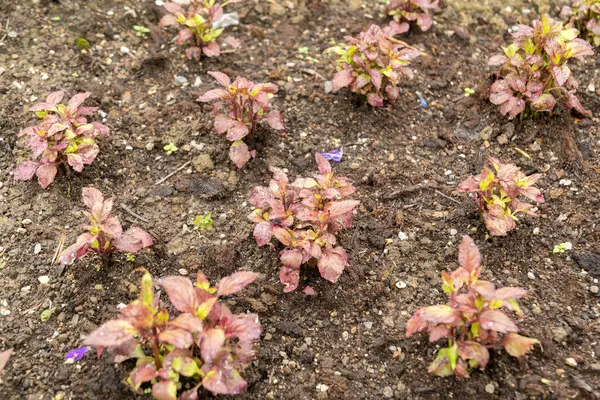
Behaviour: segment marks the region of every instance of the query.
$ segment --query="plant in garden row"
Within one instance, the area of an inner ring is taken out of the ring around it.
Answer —
[[[345,45],[332,47],[326,51],[336,53],[338,57],[336,61],[338,71],[332,80],[332,90],[337,91],[347,86],[352,92],[366,96],[369,104],[373,106],[383,106],[384,96],[391,101],[395,101],[399,96],[398,84],[403,76],[412,78],[414,74],[409,67],[411,60],[421,55],[420,51],[392,37],[394,31],[390,28],[383,29],[376,25],[372,25],[367,31],[360,33],[358,38],[347,36]]]
[[[250,151],[247,145],[242,139],[255,134],[259,123],[264,120],[275,130],[285,130],[281,115],[278,110],[273,110],[270,101],[279,90],[277,85],[270,83],[255,83],[239,76],[233,83],[227,75],[220,72],[208,72],[223,88],[213,89],[201,96],[197,101],[204,102],[216,101],[212,107],[215,131],[219,134],[225,133],[228,140],[233,142],[229,154],[230,158],[238,168],[242,168],[256,154],[254,150]]]
[[[531,204],[520,200],[518,197],[522,196],[537,203],[544,203],[544,198],[540,190],[533,186],[541,177],[541,173],[527,176],[514,164],[504,164],[493,158],[489,158],[490,167],[485,165],[480,175],[469,177],[457,186],[460,192],[474,193],[474,198],[482,214],[487,229],[492,236],[503,236],[516,227],[519,214],[536,215]]]
[[[146,270],[141,282],[140,297],[119,311],[120,316],[103,324],[86,338],[85,345],[96,346],[99,356],[106,347],[116,355],[115,362],[119,363],[131,358],[137,359],[136,367],[129,374],[127,381],[137,393],[151,392],[154,398],[161,400],[176,400],[178,391],[182,388],[181,378],[194,381],[194,387],[182,393],[180,400],[197,400],[200,385],[215,394],[238,394],[247,386],[240,373],[256,356],[255,345],[261,334],[261,327],[257,314],[234,314],[224,305],[217,301],[222,297],[237,293],[257,278],[258,274],[250,272],[238,272],[220,280],[216,287],[212,287],[203,273],[198,271],[195,285],[187,278],[179,276],[168,276],[158,280],[158,285],[165,290],[172,305],[179,313],[176,317],[170,315],[167,309],[160,306],[158,297],[154,293],[154,285],[151,275]]]
[[[98,122],[89,123],[86,117],[96,112],[97,107],[81,107],[82,103],[90,96],[89,92],[77,94],[70,99],[66,105],[61,103],[65,93],[61,91],[50,93],[45,102],[33,105],[30,109],[42,120],[39,125],[28,127],[19,132],[17,136],[25,136],[27,140],[27,145],[31,151],[33,160],[23,162],[18,165],[14,172],[15,180],[30,180],[37,174],[38,181],[43,188],[47,188],[55,179],[58,165],[63,164],[68,175],[70,165],[76,172],[81,172],[85,165],[91,164],[99,152],[99,148],[95,140],[100,136],[109,136],[109,130],[106,126]]]
[[[133,227],[125,231],[116,217],[111,216],[114,198],[105,199],[100,191],[92,187],[87,187],[82,190],[82,198],[89,211],[83,211],[91,223],[83,227],[87,231],[79,236],[74,244],[70,246],[60,254],[59,259],[62,264],[70,264],[89,253],[96,253],[102,255],[109,255],[117,250],[130,253],[136,253],[144,248],[152,245],[152,238],[148,233],[137,227]]]
[[[351,227],[353,210],[360,201],[346,199],[357,190],[350,184],[347,178],[335,177],[330,164],[321,154],[317,153],[316,158],[320,173],[311,178],[299,178],[290,184],[287,176],[281,169],[270,167],[274,175],[268,187],[254,187],[249,202],[257,208],[249,215],[249,219],[257,224],[254,230],[254,237],[260,247],[269,243],[273,236],[286,248],[279,253],[282,266],[280,273],[280,280],[285,286],[284,292],[294,291],[298,286],[301,266],[306,263],[318,267],[321,277],[335,284],[348,263],[347,252],[340,246],[336,246],[336,235],[340,229]]]
[[[504,49],[504,55],[493,56],[489,61],[489,65],[502,65],[498,73],[498,77],[491,87],[490,102],[500,106],[501,115],[508,115],[511,119],[519,115],[524,117],[542,112],[552,112],[558,101],[562,101],[568,109],[574,109],[584,115],[589,115],[589,111],[585,110],[575,94],[578,84],[567,64],[572,58],[580,59],[588,55],[593,55],[592,47],[584,40],[577,37],[579,33],[576,28],[568,28],[544,15],[541,20],[533,21],[533,27],[519,25],[519,29],[513,33],[514,42]]]
[[[570,19],[570,24],[574,25],[583,35],[587,41],[591,43],[595,46],[600,46],[600,0],[572,0],[571,6],[563,6],[561,13],[561,17]]]
[[[432,11],[439,7],[439,0],[390,0],[386,5],[386,14],[393,17],[396,24],[395,28],[396,32],[401,33],[408,31],[411,24],[415,23],[419,27],[421,31],[425,31],[429,30],[433,23]]]
[[[482,271],[481,256],[477,247],[470,237],[465,235],[459,249],[459,268],[449,275],[445,270],[442,274],[444,292],[449,296],[448,304],[425,307],[418,310],[409,320],[406,326],[407,338],[418,332],[429,332],[429,342],[435,342],[441,339],[446,339],[449,346],[439,350],[435,359],[429,366],[429,373],[438,376],[449,376],[455,374],[462,377],[469,377],[469,373],[476,368],[483,370],[489,361],[489,349],[502,345],[508,353],[515,357],[522,357],[536,344],[541,344],[538,340],[518,335],[519,328],[515,323],[503,310],[513,311],[520,318],[524,317],[517,300],[526,295],[526,290],[514,287],[496,288],[492,282],[478,279]]]
[[[244,0],[230,0],[221,4],[213,0],[190,0],[190,5],[186,11],[182,6],[174,2],[168,2],[164,6],[169,13],[161,18],[159,25],[161,27],[179,25],[181,28],[175,40],[177,44],[189,43],[191,45],[186,50],[186,56],[190,59],[200,59],[202,54],[211,57],[217,57],[222,53],[219,45],[216,41],[225,29],[214,26],[223,18],[224,12],[223,8],[229,4],[240,2]],[[234,48],[241,46],[239,41],[232,37],[227,37],[224,41],[224,43]]]

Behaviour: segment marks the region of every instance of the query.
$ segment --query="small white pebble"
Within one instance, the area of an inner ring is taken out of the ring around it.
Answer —
[[[121,46],[120,49],[121,52],[125,54],[128,54],[130,52],[129,48],[125,46]]]
[[[408,239],[408,237],[404,232],[400,231],[398,234],[399,239],[403,241]]]
[[[577,363],[575,359],[573,358],[566,358],[565,361],[566,364],[572,367],[576,367],[577,365]]]
[[[177,271],[181,274],[180,275],[186,276],[188,275],[188,271],[186,269],[182,268]]]
[[[50,279],[49,278],[48,276],[39,276],[38,279],[41,284],[48,284]]]
[[[459,232],[455,229],[451,229],[450,231],[450,235],[453,236],[454,236]]]
[[[397,281],[395,285],[398,289],[402,289],[407,287],[407,286],[406,282],[402,281]]]
[[[529,279],[534,280],[535,280],[535,276],[532,272],[528,272],[527,276],[528,276]]]
[[[533,233],[533,235],[539,235],[540,231],[540,229],[541,228],[538,227],[534,228]]]

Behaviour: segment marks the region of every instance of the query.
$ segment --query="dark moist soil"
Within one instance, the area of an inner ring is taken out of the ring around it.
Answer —
[[[414,64],[416,78],[403,84],[399,102],[377,110],[360,104],[346,91],[326,95],[324,81],[333,75],[332,63],[322,52],[347,34],[356,34],[372,23],[382,23],[380,2],[345,1],[250,1],[232,8],[241,14],[241,25],[228,30],[243,41],[241,50],[199,63],[183,59],[184,49],[168,43],[172,33],[162,35],[156,27],[162,11],[154,2],[125,0],[75,1],[1,1],[0,21],[11,33],[0,44],[0,236],[3,267],[0,272],[0,349],[16,349],[2,377],[1,399],[134,399],[123,380],[131,364],[115,366],[108,354],[98,360],[91,352],[76,364],[63,364],[66,351],[80,346],[86,334],[115,314],[118,305],[135,299],[142,265],[155,276],[203,271],[213,282],[239,269],[258,271],[265,277],[228,302],[235,312],[258,312],[264,329],[258,360],[244,372],[249,387],[241,399],[455,399],[598,398],[600,394],[600,300],[592,291],[600,275],[600,206],[597,153],[600,149],[597,120],[576,120],[564,110],[525,123],[508,121],[485,99],[493,74],[485,61],[510,39],[507,29],[520,22],[528,23],[544,11],[556,16],[561,5],[538,1],[448,1],[428,33],[412,32],[403,39],[427,53]],[[340,243],[349,251],[352,267],[334,286],[308,270],[302,276],[318,293],[310,298],[299,292],[284,294],[278,279],[278,253],[254,244],[247,200],[251,187],[268,184],[269,164],[288,169],[291,177],[313,173],[315,151],[328,151],[344,145],[344,160],[334,166],[337,174],[350,177],[358,187],[361,203],[353,228],[340,234]],[[456,268],[457,246],[463,234],[471,234],[480,248],[487,268],[483,276],[501,286],[522,286],[531,292],[521,304],[528,317],[520,323],[523,335],[540,339],[543,345],[523,359],[514,359],[501,350],[494,351],[486,372],[474,372],[469,380],[431,377],[425,372],[437,349],[423,336],[405,339],[405,322],[418,307],[444,302],[439,274]],[[15,134],[33,122],[28,106],[57,89],[93,92],[89,105],[99,106],[113,132],[94,163],[68,181],[62,171],[47,191],[34,182],[15,183],[11,170],[27,153]],[[194,102],[198,95],[216,85],[206,72],[215,70],[282,86],[275,103],[285,117],[286,135],[266,131],[255,141],[258,156],[239,171],[228,160],[228,142],[213,132],[209,106]],[[547,201],[539,207],[540,218],[525,218],[510,236],[488,240],[472,201],[455,189],[461,179],[478,171],[489,155],[517,163],[526,173],[545,172],[540,184]],[[153,233],[155,245],[131,261],[118,254],[112,266],[103,268],[99,257],[88,256],[63,271],[50,263],[62,233],[72,243],[83,220],[82,187],[94,186],[145,220],[117,206],[114,211],[126,227],[135,224]],[[583,65],[575,65],[583,105],[599,112],[597,55]],[[158,186],[154,183],[202,153],[212,158],[213,168],[197,173],[193,164]],[[212,211],[214,230],[202,232],[192,230],[194,217]],[[563,254],[552,254],[554,245],[569,241],[574,249]],[[133,24],[151,28],[147,37],[136,37]],[[74,43],[85,37],[93,47],[84,53]],[[48,322],[41,322],[40,314],[46,308],[56,308]],[[180,149],[169,157],[162,149],[169,142]],[[429,103],[429,108],[419,108],[417,90]],[[476,89],[475,95],[465,97],[466,87]],[[49,284],[40,284],[39,276],[49,276]],[[569,367],[565,359],[573,358],[578,365]],[[307,46],[310,58],[297,49]],[[401,242],[399,231],[409,237]]]

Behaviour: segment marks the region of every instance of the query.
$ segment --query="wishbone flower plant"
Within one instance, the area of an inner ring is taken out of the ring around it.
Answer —
[[[102,255],[109,255],[116,251],[131,253],[136,253],[144,248],[152,245],[152,238],[148,233],[137,227],[132,227],[124,232],[118,219],[111,214],[114,198],[105,199],[99,190],[92,187],[87,187],[82,190],[83,200],[89,211],[83,211],[91,223],[82,227],[87,231],[79,236],[74,244],[65,249],[59,256],[59,261],[63,264],[72,264],[74,260],[81,258],[89,253],[96,253]]]
[[[595,46],[600,46],[600,0],[572,0],[571,5],[564,5],[561,11],[561,17],[569,19],[570,24],[574,25],[583,34],[582,36],[589,42]]]
[[[284,131],[283,119],[279,111],[273,109],[270,101],[279,90],[277,85],[270,83],[255,83],[244,78],[238,77],[232,82],[228,76],[220,72],[208,72],[223,88],[214,89],[207,92],[197,100],[201,102],[215,102],[212,107],[212,115],[214,119],[214,128],[218,134],[226,134],[227,139],[232,142],[229,154],[231,160],[238,168],[242,168],[248,161],[256,155],[256,151],[250,149],[242,139],[250,137],[256,133],[259,123],[265,120],[272,129]]]
[[[448,346],[438,350],[436,358],[430,365],[428,371],[435,376],[450,376],[455,374],[467,378],[474,369],[484,370],[490,358],[489,350],[501,345],[513,357],[522,357],[536,344],[540,344],[539,340],[518,335],[519,329],[515,322],[504,311],[513,311],[521,320],[524,316],[517,301],[528,293],[523,288],[507,287],[497,289],[492,282],[479,279],[483,268],[479,251],[473,240],[468,236],[464,236],[459,248],[459,268],[449,275],[445,270],[442,274],[443,285],[442,289],[449,297],[448,304],[420,308],[409,320],[406,325],[406,336],[410,337],[416,333],[425,332],[429,334],[429,342],[435,342],[443,339],[447,340]]]
[[[77,94],[70,99],[66,105],[61,103],[64,96],[64,91],[59,91],[49,94],[45,102],[33,105],[30,109],[42,120],[39,125],[26,128],[19,132],[17,136],[27,138],[27,145],[31,151],[33,160],[23,162],[18,165],[14,172],[15,180],[31,180],[36,174],[41,187],[46,188],[54,181],[59,165],[63,165],[67,174],[69,174],[69,166],[78,172],[82,171],[85,165],[91,164],[99,152],[99,148],[96,142],[97,138],[101,136],[105,137],[109,135],[109,128],[96,121],[89,123],[86,117],[96,112],[98,107],[81,107],[82,103],[90,96],[89,92]]]
[[[317,153],[316,157],[319,173],[312,178],[297,178],[291,185],[287,176],[281,169],[270,167],[274,175],[268,187],[254,187],[249,202],[257,208],[247,217],[256,224],[253,235],[259,247],[271,242],[273,236],[286,248],[279,253],[282,266],[280,272],[280,280],[285,286],[284,292],[293,291],[298,287],[301,267],[304,263],[318,268],[322,278],[335,283],[349,264],[346,250],[337,244],[336,234],[343,228],[349,228],[352,224],[353,209],[359,204],[359,200],[347,200],[356,190],[345,177],[335,177],[330,164],[321,154]]]
[[[533,27],[519,25],[518,30],[513,33],[514,42],[504,49],[504,55],[497,55],[490,58],[488,65],[501,65],[497,78],[491,87],[490,101],[500,107],[501,115],[508,115],[511,120],[520,114],[522,118],[544,112],[551,112],[558,102],[563,102],[567,109],[574,109],[583,115],[589,116],[590,112],[584,109],[576,95],[578,84],[567,64],[573,59],[580,59],[593,53],[591,45],[584,40],[577,37],[579,33],[578,29],[566,27],[544,15],[541,20],[533,21]]]
[[[136,393],[151,393],[157,400],[175,400],[182,387],[181,378],[195,386],[181,393],[179,400],[197,400],[200,385],[215,394],[238,394],[248,385],[239,373],[256,358],[256,345],[262,330],[258,317],[254,314],[234,314],[218,299],[237,293],[256,279],[258,274],[246,271],[237,272],[220,280],[216,287],[212,287],[203,273],[198,270],[196,283],[183,276],[168,276],[158,280],[158,285],[166,292],[172,306],[178,312],[176,316],[170,315],[168,309],[160,305],[159,298],[154,292],[154,284],[150,273],[146,271],[142,279],[139,298],[120,310],[120,316],[103,324],[86,338],[84,345],[94,346],[100,357],[105,347],[115,354],[115,362],[119,363],[132,358],[137,359],[136,366],[129,374],[127,382]]]
[[[541,173],[527,176],[514,164],[504,164],[493,158],[489,158],[490,167],[485,165],[480,175],[470,177],[459,184],[458,191],[472,193],[481,212],[487,229],[492,236],[503,236],[516,227],[519,215],[524,214],[535,216],[532,204],[520,200],[518,197],[522,196],[537,203],[544,203],[544,198],[540,190],[533,186],[541,177]]]
[[[174,2],[168,2],[163,6],[169,13],[160,20],[159,27],[177,25],[181,28],[175,40],[176,44],[182,44],[187,43],[191,46],[186,49],[186,56],[190,59],[200,59],[202,54],[208,57],[217,57],[221,54],[221,50],[217,40],[225,28],[219,28],[215,25],[223,18],[224,12],[223,8],[228,5],[234,3],[238,3],[244,0],[230,0],[221,4],[213,0],[190,0],[190,4],[187,11],[179,4]],[[233,48],[240,47],[240,41],[232,37],[227,37],[223,42]]]
[[[432,11],[439,7],[439,0],[389,0],[386,5],[386,14],[393,17],[394,21],[403,28],[395,30],[401,33],[408,31],[410,24],[415,23],[423,32],[429,30],[433,23]]]
[[[366,96],[369,104],[376,107],[383,106],[384,102],[384,96],[391,101],[395,101],[399,96],[400,92],[398,85],[403,77],[413,78],[414,74],[409,66],[412,60],[420,56],[420,51],[399,40],[393,38],[394,31],[390,27],[383,29],[376,25],[371,25],[368,30],[360,33],[358,38],[346,36],[347,44],[340,46],[335,46],[325,51],[337,54],[336,66],[337,72],[332,80],[332,90],[335,92],[345,87],[349,88],[352,92]]]

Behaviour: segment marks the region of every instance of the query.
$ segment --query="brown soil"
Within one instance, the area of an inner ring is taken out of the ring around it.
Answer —
[[[492,72],[485,60],[510,38],[505,28],[535,19],[540,11],[557,15],[558,4],[536,1],[447,1],[431,32],[413,32],[404,39],[428,54],[414,64],[418,76],[402,87],[403,95],[395,105],[376,110],[360,104],[347,92],[324,94],[324,81],[333,75],[332,65],[322,51],[347,34],[356,34],[373,22],[381,23],[379,2],[371,0],[357,11],[349,8],[363,1],[283,1],[285,16],[267,2],[252,0],[236,7],[243,20],[233,31],[244,44],[240,51],[198,63],[181,58],[184,53],[155,28],[162,11],[152,1],[114,0],[28,0],[0,3],[0,22],[18,35],[7,36],[0,47],[0,148],[0,246],[5,266],[0,271],[0,309],[11,313],[0,317],[0,349],[16,349],[0,383],[1,399],[126,399],[134,397],[122,381],[130,364],[115,366],[107,354],[99,361],[90,353],[77,364],[63,364],[66,351],[81,346],[82,338],[99,324],[115,315],[116,305],[133,300],[139,279],[138,266],[145,266],[155,277],[200,269],[213,281],[241,268],[262,272],[265,278],[228,303],[236,312],[257,311],[264,329],[259,358],[245,373],[249,386],[242,399],[380,399],[389,394],[398,399],[456,399],[600,398],[600,300],[589,289],[600,276],[600,199],[597,175],[600,138],[596,119],[576,122],[564,111],[532,121],[510,123],[485,99]],[[355,182],[362,203],[353,228],[341,234],[340,242],[349,252],[353,268],[334,286],[308,270],[304,276],[318,294],[309,298],[301,293],[284,294],[278,276],[277,253],[255,246],[246,200],[252,187],[269,182],[268,164],[287,168],[293,177],[315,171],[314,152],[330,150],[344,144],[344,160],[334,168]],[[484,277],[498,284],[529,288],[530,296],[521,303],[528,317],[521,324],[522,334],[540,339],[544,347],[519,360],[501,351],[494,351],[486,372],[474,372],[469,380],[432,378],[425,371],[437,348],[423,337],[404,338],[405,322],[418,307],[444,302],[439,274],[456,266],[457,246],[463,234],[473,235],[488,266]],[[16,183],[11,174],[16,162],[27,155],[14,134],[32,122],[28,106],[52,90],[91,91],[90,105],[101,106],[113,131],[95,162],[69,181],[62,173],[47,191],[34,182]],[[206,72],[213,70],[279,84],[282,88],[275,103],[284,115],[288,133],[283,135],[265,131],[255,144],[259,155],[240,172],[228,161],[226,140],[214,133],[208,107],[194,102],[198,95],[215,85]],[[540,206],[540,219],[525,218],[508,237],[488,240],[472,202],[455,189],[461,178],[477,172],[488,155],[519,164],[526,172],[546,172],[540,184],[548,201]],[[101,268],[101,259],[89,256],[63,271],[50,263],[62,232],[72,241],[82,218],[81,188],[93,185],[148,221],[143,222],[118,206],[115,211],[125,226],[137,225],[152,232],[156,245],[129,262],[120,254],[110,268]],[[591,83],[600,88],[596,58],[575,67],[583,104],[598,113],[598,94],[586,90]],[[211,155],[215,170],[199,173],[189,167],[157,187],[154,183],[201,153]],[[201,233],[192,230],[192,219],[208,210],[214,215],[214,230]],[[552,254],[554,244],[571,241],[574,249],[564,254]],[[153,28],[147,38],[137,37],[131,26],[138,24]],[[57,309],[46,323],[40,321],[40,312],[51,305]],[[74,44],[83,36],[93,47],[84,54]],[[181,150],[168,157],[161,147],[173,141]],[[431,106],[421,110],[415,92],[420,91]],[[487,149],[479,135],[484,129],[492,134]],[[306,45],[315,63],[297,51]],[[464,97],[465,87],[477,89],[475,96]],[[529,160],[515,151],[516,146],[532,155]],[[40,284],[38,276],[50,276],[50,284]],[[189,84],[176,83],[175,76],[184,76]],[[565,364],[568,357],[576,359],[576,368]],[[399,241],[399,230],[407,234],[409,240]]]

